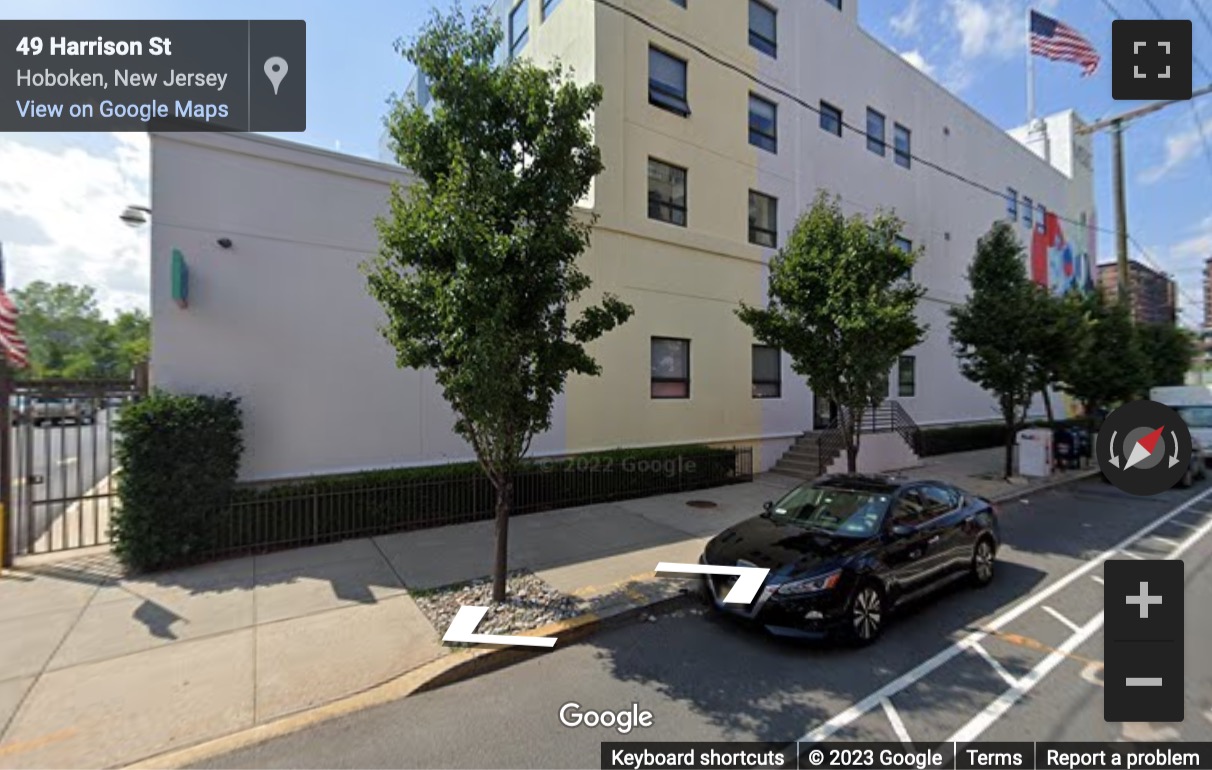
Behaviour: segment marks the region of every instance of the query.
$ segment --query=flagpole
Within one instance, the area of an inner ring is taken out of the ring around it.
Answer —
[[[12,373],[7,354],[0,354],[0,573],[5,568],[11,568],[13,560],[12,517],[11,513],[12,491],[12,389]],[[5,288],[3,253],[2,244],[0,244],[0,292]]]
[[[1026,9],[1025,46],[1027,61],[1027,125],[1029,130],[1035,119],[1035,71],[1034,56],[1031,49],[1031,16],[1032,10],[1029,5]]]

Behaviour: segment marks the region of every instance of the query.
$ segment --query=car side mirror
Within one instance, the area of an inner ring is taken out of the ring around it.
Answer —
[[[767,500],[762,505],[764,512],[769,513],[773,511],[774,506],[773,501]]]
[[[889,533],[893,538],[898,539],[908,537],[913,531],[913,527],[903,524],[894,524],[889,528]]]

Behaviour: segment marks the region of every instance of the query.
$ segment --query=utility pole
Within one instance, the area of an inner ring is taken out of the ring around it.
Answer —
[[[1116,241],[1118,280],[1118,297],[1121,302],[1130,302],[1132,292],[1130,280],[1124,163],[1123,132],[1127,123],[1171,105],[1190,100],[1166,100],[1152,103],[1077,129],[1078,134],[1091,134],[1109,128],[1112,139],[1113,165],[1113,190],[1116,224]],[[1192,92],[1191,99],[1212,93],[1212,83]]]

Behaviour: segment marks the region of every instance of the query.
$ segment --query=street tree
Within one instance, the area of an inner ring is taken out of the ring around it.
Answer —
[[[1086,329],[1079,292],[1074,291],[1061,295],[1054,294],[1045,287],[1037,284],[1035,290],[1035,303],[1029,317],[1033,320],[1028,347],[1031,362],[1030,366],[1035,381],[1032,389],[1042,396],[1048,422],[1053,423],[1055,418],[1050,391],[1059,385],[1065,368],[1076,350]]]
[[[1082,405],[1089,416],[1100,410],[1139,397],[1148,387],[1147,368],[1149,363],[1141,348],[1140,340],[1127,305],[1117,299],[1107,299],[1101,292],[1095,291],[1084,297],[1081,305],[1087,329],[1063,373],[1062,388]]]
[[[103,378],[128,377],[136,364],[147,360],[150,340],[150,318],[139,309],[119,311],[113,319],[106,319],[100,310],[95,289],[90,286],[65,283],[52,284],[44,281],[35,281],[22,288],[13,289],[10,294],[19,311],[18,326],[30,350],[30,368],[25,373],[32,377]]]
[[[1039,340],[1039,321],[1036,317],[1043,303],[1038,286],[1031,281],[1026,272],[1024,250],[1010,224],[1000,220],[978,241],[976,253],[967,273],[970,293],[965,303],[949,309],[951,341],[963,376],[993,394],[1005,425],[1004,474],[1008,477],[1013,474],[1013,441],[1033,397],[1040,389],[1040,374],[1035,348]]]
[[[633,309],[608,293],[574,313],[572,306],[592,283],[575,263],[590,241],[592,220],[576,207],[603,166],[588,121],[603,96],[599,85],[576,86],[558,64],[545,70],[521,58],[498,64],[495,54],[503,39],[500,27],[483,8],[466,18],[458,8],[446,15],[435,12],[414,42],[395,46],[428,80],[434,104],[429,112],[410,98],[396,99],[386,123],[398,159],[418,180],[407,190],[396,187],[390,195],[390,214],[378,220],[380,254],[365,264],[370,292],[387,314],[381,333],[394,348],[399,367],[431,369],[456,417],[453,429],[469,443],[496,492],[493,600],[506,596],[508,520],[513,507],[515,477],[534,435],[550,427],[553,402],[569,374],[598,375],[601,370],[584,346],[629,319]]]
[[[1196,337],[1192,332],[1174,323],[1149,323],[1137,325],[1137,334],[1141,351],[1147,361],[1145,368],[1147,379],[1142,395],[1147,395],[1148,387],[1182,385],[1192,367],[1196,352]]]
[[[869,220],[860,215],[844,217],[838,198],[820,192],[811,207],[798,218],[785,246],[770,260],[768,298],[765,308],[742,304],[736,315],[751,328],[757,340],[788,352],[795,372],[805,377],[816,398],[830,399],[839,406],[839,428],[843,435],[849,471],[855,472],[861,439],[861,419],[867,409],[887,397],[889,372],[901,354],[923,340],[927,328],[916,319],[916,305],[925,290],[908,277],[921,251],[906,251],[897,244],[904,223],[891,212],[879,211]]]

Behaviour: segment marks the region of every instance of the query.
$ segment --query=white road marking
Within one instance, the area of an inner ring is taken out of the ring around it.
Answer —
[[[799,738],[800,743],[817,743],[825,740],[879,705],[880,700],[905,689],[951,660],[964,650],[1023,615],[1078,579],[1099,568],[1103,562],[1113,558],[1124,548],[1140,540],[1212,494],[1209,488],[1141,528],[1110,549],[1071,571],[988,623],[983,629],[972,632],[878,689]],[[1212,525],[1212,520],[1191,537],[1202,537],[1204,528]]]
[[[1121,555],[1126,556],[1133,559],[1140,560],[1146,560],[1146,557],[1124,549],[1120,549],[1119,552]]]
[[[984,659],[1006,683],[1012,687],[1017,686],[1019,680],[1011,674],[1000,662],[989,653],[985,647],[978,642],[976,642],[970,645],[970,649]]]
[[[974,741],[1024,695],[1028,692],[1068,655],[1102,627],[1105,613],[1101,611],[1020,680],[1019,684],[1006,690],[993,702],[946,740],[962,743]],[[1165,560],[1175,560],[1212,529],[1212,518],[1165,556]]]
[[[1075,633],[1080,632],[1080,627],[1075,623],[1053,608],[1044,604],[1041,609]]]
[[[1103,578],[1097,575],[1092,575],[1091,578],[1093,581],[1101,585],[1104,585],[1104,581]]]
[[[1163,544],[1172,547],[1176,547],[1179,543],[1175,540],[1170,538],[1157,535],[1153,535],[1152,539]]]
[[[880,703],[891,725],[894,732],[899,740],[908,747],[912,748],[912,741],[904,724],[899,714],[888,698],[881,698]]]

